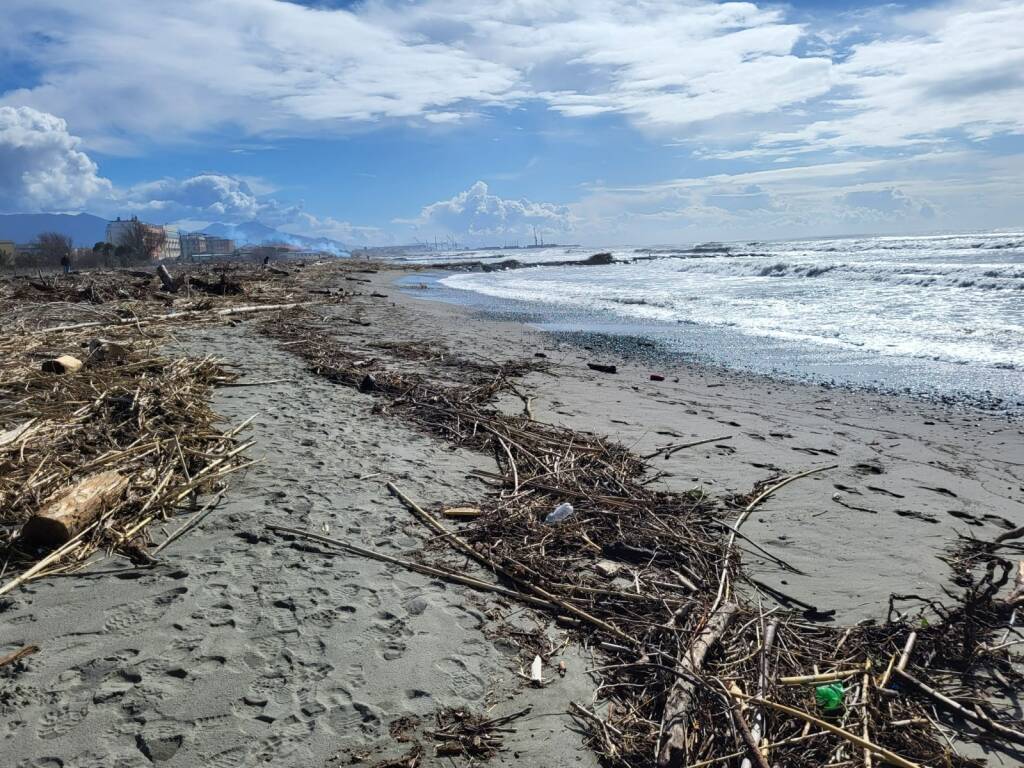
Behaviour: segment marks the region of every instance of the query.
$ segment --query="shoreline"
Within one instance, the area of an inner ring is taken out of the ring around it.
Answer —
[[[236,386],[215,389],[212,405],[231,424],[258,414],[251,428],[253,466],[229,485],[223,505],[165,553],[160,566],[112,575],[99,572],[33,581],[6,599],[0,651],[32,643],[42,648],[0,683],[17,709],[3,743],[15,760],[138,767],[151,764],[234,768],[260,761],[283,766],[386,765],[410,749],[394,737],[400,723],[421,734],[444,706],[509,716],[531,703],[535,713],[514,724],[494,765],[598,764],[569,717],[570,704],[593,701],[595,659],[574,646],[556,651],[569,636],[519,603],[271,532],[267,524],[306,530],[401,558],[418,551],[462,571],[467,561],[447,551],[385,488],[389,479],[434,514],[444,507],[496,502],[492,477],[503,472],[502,455],[447,441],[402,415],[400,401],[336,378],[264,324],[287,326],[289,314],[274,320],[248,319],[174,330],[165,346],[176,355],[216,356],[241,374]],[[659,369],[608,350],[588,350],[538,329],[403,292],[393,283],[405,270],[344,265],[288,276],[297,294],[344,296],[305,315],[317,342],[337,346],[353,366],[425,376],[445,387],[467,386],[507,359],[540,360],[545,369],[515,374],[515,390],[504,391],[486,407],[518,418],[528,400],[537,427],[567,428],[641,456],[680,444],[711,440],[654,460],[642,487],[700,505],[713,519],[732,520],[744,499],[779,478],[838,464],[787,486],[761,504],[742,530],[741,568],[767,587],[736,587],[765,613],[802,609],[779,593],[819,609],[808,620],[823,630],[882,620],[890,591],[940,597],[951,571],[939,558],[962,532],[988,539],[1024,522],[1024,431],[998,418],[870,394],[770,381],[689,364]],[[549,686],[533,689],[516,674],[533,658],[512,637],[526,637],[547,657]],[[615,375],[589,369],[590,361],[617,365]],[[449,764],[424,751],[420,766]],[[568,664],[565,678],[552,671],[560,659]],[[717,543],[722,524],[709,523]],[[801,572],[780,571],[779,559]]]
[[[543,330],[523,320],[433,298],[402,286],[407,269],[372,275],[374,289],[391,289],[390,300],[418,315],[440,342],[462,345],[493,359],[544,352],[558,366],[561,389],[542,377],[531,375],[525,381],[538,393],[533,407],[538,419],[606,435],[643,455],[669,444],[731,435],[727,439],[674,454],[665,464],[665,487],[683,489],[699,485],[720,496],[740,495],[775,475],[838,462],[840,468],[787,489],[785,500],[772,501],[743,529],[756,543],[809,574],[804,577],[787,574],[757,553],[745,553],[743,562],[771,586],[822,609],[836,610],[838,623],[881,619],[890,592],[912,592],[940,596],[951,575],[942,557],[960,535],[988,537],[1024,524],[1024,423],[1009,413],[978,410],[965,403],[936,403],[906,395],[787,380],[660,355],[646,341],[633,345],[587,332],[572,334]],[[617,365],[617,375],[587,370],[587,361]],[[651,373],[666,376],[663,382],[650,381]]]
[[[744,334],[729,327],[620,317],[609,311],[586,310],[532,301],[494,297],[469,289],[450,288],[440,281],[462,272],[456,262],[448,272],[433,267],[408,266],[404,275],[397,276],[398,287],[413,297],[421,293],[429,300],[444,302],[479,312],[484,317],[526,323],[570,340],[575,335],[587,335],[596,341],[606,337],[617,340],[622,348],[612,352],[627,358],[638,354],[659,365],[690,364],[761,379],[910,398],[926,403],[970,409],[1024,421],[1024,371],[997,365],[980,367],[942,360],[893,355]]]

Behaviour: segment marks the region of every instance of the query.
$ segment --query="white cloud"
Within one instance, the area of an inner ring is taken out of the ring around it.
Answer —
[[[68,132],[66,123],[57,117],[28,108],[0,107],[0,211],[54,211],[77,210],[89,200],[112,191],[110,182],[99,175],[97,166],[80,148],[80,140]]]
[[[216,173],[206,173],[183,179],[167,178],[134,186],[118,196],[116,202],[137,215],[168,221],[175,221],[184,218],[235,223],[256,220],[271,226],[283,224],[296,220],[301,210],[301,206],[284,204],[271,197],[256,195],[247,181],[228,175]]]
[[[772,4],[665,0],[497,0],[488,4],[454,0],[367,0],[347,8],[312,8],[281,0],[187,0],[158,4],[135,0],[6,0],[0,20],[0,51],[37,71],[36,82],[3,95],[0,103],[29,106],[64,117],[93,147],[116,152],[147,141],[176,141],[227,128],[262,136],[326,135],[387,120],[414,120],[437,130],[466,123],[489,108],[512,107],[534,99],[570,119],[617,113],[644,128],[691,141],[698,137],[713,146],[704,153],[734,159],[770,158],[815,150],[842,151],[857,147],[898,148],[940,142],[959,132],[978,140],[1003,132],[1024,133],[1024,49],[1021,0],[964,0],[913,14],[871,14],[866,30],[848,25],[836,32],[827,18],[794,23],[795,10]]]
[[[848,58],[834,66],[836,89],[830,118],[814,120],[798,130],[765,135],[759,144],[770,154],[785,146],[831,150],[868,147],[894,148],[936,143],[960,132],[973,139],[985,139],[999,133],[1024,134],[1024,6],[1019,0],[972,0],[902,17],[903,33],[854,45]]]
[[[505,236],[531,237],[534,226],[539,233],[550,234],[570,231],[573,227],[573,218],[567,206],[521,199],[505,199],[490,193],[486,183],[478,181],[468,189],[447,200],[439,201],[424,207],[416,220],[398,222],[412,225],[426,234],[453,233],[476,239]]]
[[[248,134],[330,132],[346,122],[427,116],[449,122],[463,100],[483,102],[504,97],[518,80],[515,70],[411,33],[405,36],[349,11],[314,9],[276,0],[186,0],[163,5],[134,0],[5,0],[0,26],[0,45],[40,70],[39,83],[4,95],[4,103],[29,105],[66,117],[94,148],[123,149],[124,139],[170,140],[238,124]]]

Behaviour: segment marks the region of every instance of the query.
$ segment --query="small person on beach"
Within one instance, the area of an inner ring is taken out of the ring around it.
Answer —
[[[66,254],[62,256],[60,261],[64,274],[69,274],[71,262],[69,256]]]

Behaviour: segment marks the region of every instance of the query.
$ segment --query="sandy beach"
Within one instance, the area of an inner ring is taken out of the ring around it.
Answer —
[[[467,707],[498,716],[533,708],[513,724],[494,765],[598,765],[567,712],[570,702],[592,705],[591,653],[573,647],[558,656],[568,669],[539,690],[518,676],[528,659],[495,628],[495,619],[536,627],[532,614],[520,606],[433,578],[267,531],[270,523],[348,539],[399,558],[422,546],[429,536],[384,487],[390,480],[428,509],[477,504],[488,489],[478,473],[501,471],[491,456],[452,446],[375,408],[375,397],[318,377],[282,343],[269,340],[253,319],[232,325],[176,330],[167,347],[174,354],[213,355],[240,371],[243,386],[218,389],[212,406],[229,425],[257,415],[250,429],[256,464],[232,480],[223,504],[193,532],[168,547],[155,568],[110,575],[86,572],[35,581],[0,599],[0,654],[31,643],[42,651],[0,675],[4,765],[20,766],[300,766],[373,765],[405,755],[441,707]],[[692,365],[645,362],[584,338],[577,343],[395,288],[398,271],[334,277],[330,288],[358,288],[345,304],[316,308],[324,333],[351,348],[366,349],[404,369],[430,368],[375,345],[386,341],[447,350],[472,360],[544,359],[551,367],[522,377],[535,420],[607,436],[643,456],[672,445],[713,440],[652,461],[659,488],[703,491],[725,513],[728,500],[771,478],[836,465],[787,486],[760,506],[742,531],[751,542],[792,566],[788,571],[741,541],[745,569],[768,588],[748,597],[767,606],[814,607],[842,625],[884,619],[892,592],[941,598],[950,570],[941,558],[959,535],[989,539],[1024,524],[1024,426],[1003,416],[882,395],[789,383]],[[522,400],[505,395],[500,404],[509,414],[522,411]],[[563,643],[563,630],[544,624],[552,649]],[[451,765],[427,750],[416,765]],[[587,362],[617,366],[615,374],[590,370]]]

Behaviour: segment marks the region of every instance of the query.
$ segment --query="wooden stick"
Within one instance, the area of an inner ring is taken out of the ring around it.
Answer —
[[[863,668],[843,670],[817,674],[785,677],[779,678],[779,683],[786,685],[797,685],[813,683],[819,683],[833,681],[842,679],[863,673]]]
[[[508,570],[476,550],[456,534],[445,527],[421,508],[392,483],[388,481],[387,489],[405,505],[407,509],[434,531],[472,558],[508,579],[517,585],[531,591],[548,602],[556,604],[569,613],[634,645],[640,645],[637,640],[616,627],[559,598],[534,584],[513,574]]]
[[[21,659],[38,652],[40,650],[38,646],[34,645],[27,645],[18,650],[4,656],[0,657],[0,668],[16,662]]]
[[[726,436],[704,439],[689,443],[666,446],[651,453],[641,456],[642,459],[647,460],[663,454],[666,459],[676,452],[685,449],[719,441],[732,439],[732,435],[726,435]]]
[[[711,615],[703,629],[677,663],[676,677],[667,695],[661,729],[664,739],[658,752],[658,766],[682,766],[690,729],[690,713],[695,703],[696,685],[694,677],[700,670],[708,650],[719,641],[738,611],[738,605],[727,602]]]
[[[553,610],[554,606],[547,602],[531,596],[516,592],[454,572],[395,557],[340,540],[333,539],[294,528],[269,524],[265,527],[272,531],[294,535],[324,544],[341,548],[378,561],[402,566],[410,570],[444,579],[485,591],[493,592],[511,598],[523,601],[541,607]]]
[[[211,513],[224,496],[224,492],[221,491],[208,503],[200,510],[193,515],[190,519],[171,534],[152,552],[154,556],[158,554],[170,544],[178,538],[194,528],[209,514]]]
[[[759,747],[758,740],[752,733],[749,725],[743,715],[739,701],[735,701],[731,710],[735,724],[748,748],[750,755],[758,765],[758,768],[770,768],[764,756],[761,752]]]
[[[911,631],[907,638],[902,654],[898,663],[895,668],[898,672],[905,671],[916,643],[917,635],[917,631]]]
[[[804,711],[764,699],[744,696],[733,692],[734,696],[750,699],[776,710],[798,718],[810,724],[814,724],[839,736],[856,745],[869,750],[900,768],[924,768],[920,765],[908,760],[885,748],[868,741],[857,735],[826,722]]]
[[[770,655],[777,631],[777,622],[773,621],[766,629],[761,649],[757,691],[757,695],[762,697],[766,695],[770,673]],[[754,708],[753,723],[750,729],[755,742],[759,745],[765,730],[765,714],[763,708]],[[741,768],[751,768],[751,761],[749,757],[745,757],[741,764]]]
[[[862,678],[862,701],[863,705],[862,712],[863,725],[862,734],[864,741],[870,742],[870,731],[869,727],[870,719],[870,693],[871,677],[870,673],[871,665],[870,657],[866,663],[864,672]],[[872,768],[872,751],[865,747],[863,753],[865,768]]]
[[[48,565],[71,553],[81,546],[81,538],[97,525],[94,523],[82,531],[74,538],[38,562],[33,566],[21,574],[0,587],[0,596],[33,578]]]
[[[898,667],[893,672],[914,686],[919,690],[932,698],[944,706],[955,711],[959,715],[981,726],[990,732],[998,734],[1015,743],[1024,744],[1024,733],[1010,728],[995,721],[978,711],[967,708],[924,683]]]
[[[125,325],[140,326],[171,320],[205,316],[209,317],[228,316],[238,314],[290,309],[305,306],[323,304],[319,301],[266,305],[253,305],[229,308],[210,312],[199,310],[186,310],[170,313],[147,319],[129,318],[120,318],[116,320],[96,321],[50,327],[30,332],[31,335],[35,335],[68,331],[96,327]]]
[[[811,469],[788,477],[764,491],[748,504],[737,518],[736,522],[731,527],[722,566],[722,570],[716,597],[711,610],[715,611],[723,599],[729,571],[728,562],[734,546],[737,532],[754,508],[764,500],[785,486],[794,481],[813,474],[837,468],[839,466],[834,464]]]

